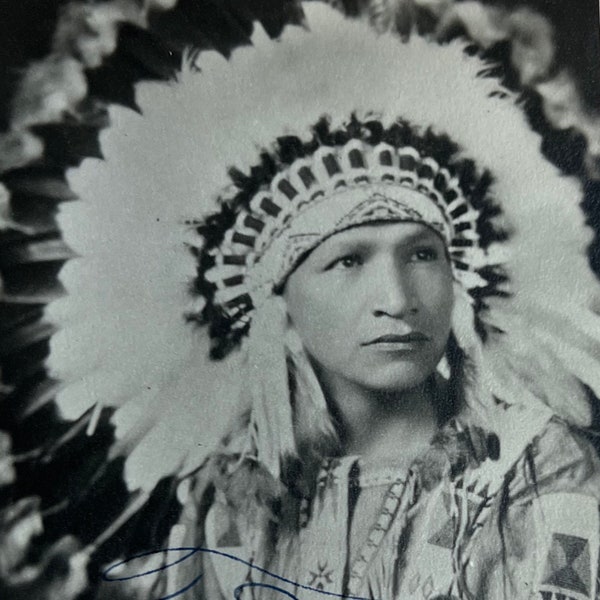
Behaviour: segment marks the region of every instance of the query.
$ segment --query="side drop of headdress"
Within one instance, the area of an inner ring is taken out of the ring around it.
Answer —
[[[59,218],[66,242],[82,257],[69,262],[60,276],[70,295],[50,305],[48,315],[62,330],[54,336],[48,366],[66,384],[57,401],[73,417],[95,402],[116,405],[121,448],[135,449],[129,459],[130,487],[150,487],[162,474],[182,468],[184,455],[191,449],[187,466],[198,465],[226,431],[232,415],[247,409],[236,342],[252,327],[252,311],[267,299],[281,278],[261,275],[260,266],[272,241],[284,238],[268,234],[296,222],[290,207],[338,192],[347,199],[364,186],[399,184],[403,194],[432,199],[439,194],[440,231],[447,236],[457,280],[466,292],[467,320],[477,312],[479,365],[486,394],[500,404],[547,409],[582,427],[590,424],[589,390],[600,396],[597,364],[600,353],[599,287],[585,256],[591,236],[578,205],[582,189],[576,179],[564,176],[540,154],[540,137],[530,129],[514,97],[494,79],[482,75],[487,64],[466,54],[462,41],[442,46],[413,35],[406,44],[392,36],[381,35],[319,3],[306,3],[307,28],[288,28],[276,42],[257,29],[250,47],[236,49],[229,60],[209,51],[184,67],[176,83],[139,85],[136,97],[143,116],[121,108],[111,108],[112,127],[102,135],[103,161],[89,159],[69,178],[82,200],[63,208]],[[373,145],[363,125],[377,122],[380,132],[392,132],[400,119],[415,126],[421,140],[448,137],[457,147],[436,162],[425,147],[396,146],[387,165],[380,139]],[[485,197],[501,210],[488,224],[470,203],[478,190],[464,186],[465,180],[479,181],[487,171],[492,178]],[[183,248],[183,232],[200,263],[195,289],[200,295],[187,306],[187,313],[210,327],[193,328],[185,321],[187,286],[195,277],[196,258]],[[493,279],[489,269],[501,264],[507,280]],[[217,362],[208,359],[210,348],[227,357]],[[316,127],[326,117],[328,136]],[[493,236],[493,230],[507,232],[506,241]],[[299,257],[291,252],[287,268]],[[342,141],[333,134],[350,131]]]

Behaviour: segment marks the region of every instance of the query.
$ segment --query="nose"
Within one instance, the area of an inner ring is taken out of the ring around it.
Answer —
[[[394,260],[389,260],[377,267],[373,284],[373,314],[378,317],[385,316],[401,319],[410,314],[418,313],[418,305],[409,277]]]

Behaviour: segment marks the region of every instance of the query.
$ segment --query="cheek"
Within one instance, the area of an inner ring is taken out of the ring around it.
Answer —
[[[445,334],[449,332],[451,325],[451,320],[454,301],[453,279],[450,273],[443,272],[434,277],[423,277],[417,284],[418,293],[423,313],[441,334]]]
[[[343,339],[343,332],[347,332],[348,323],[345,322],[339,303],[328,302],[321,299],[317,300],[308,298],[303,308],[294,314],[290,313],[291,320],[305,345],[311,351],[318,352],[335,345],[339,339]]]
[[[291,286],[284,295],[288,308],[288,312],[291,322],[308,352],[321,362],[339,355],[339,346],[344,346],[352,320],[347,314],[348,304],[340,301],[339,296],[335,297],[320,290],[313,290],[307,286]]]

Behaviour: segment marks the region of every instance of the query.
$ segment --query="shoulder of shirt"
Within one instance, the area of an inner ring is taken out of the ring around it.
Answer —
[[[583,431],[570,425],[555,416],[548,423],[542,432],[531,441],[521,456],[512,473],[511,494],[513,500],[525,500],[537,495],[556,493],[573,493],[592,496],[600,502],[600,458],[597,450]]]

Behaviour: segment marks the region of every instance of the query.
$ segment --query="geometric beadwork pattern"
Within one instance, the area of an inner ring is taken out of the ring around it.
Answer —
[[[401,216],[407,220],[419,221],[423,219],[423,215],[408,204],[398,200],[394,200],[380,193],[369,194],[366,199],[349,212],[337,225],[342,227],[345,225],[350,226],[356,223],[366,223],[370,222],[391,220],[396,219]],[[441,220],[429,222],[431,227],[443,235],[444,229]]]
[[[549,551],[547,556],[542,585],[557,588],[564,594],[568,596],[570,592],[580,594],[586,598],[590,598],[591,582],[590,552],[588,540],[577,536],[554,533]]]
[[[241,537],[239,531],[238,527],[234,519],[229,519],[229,526],[219,537],[217,541],[217,548],[225,548],[238,547],[242,545]]]
[[[310,576],[311,578],[308,583],[309,586],[318,590],[323,591],[327,585],[333,583],[332,574],[333,576],[333,571],[328,568],[328,562],[323,563],[325,564],[317,563],[317,567],[315,571],[310,571]]]
[[[453,549],[455,540],[455,528],[452,519],[448,517],[448,519],[441,528],[437,531],[427,540],[430,544],[451,550]]]
[[[452,496],[449,493],[443,492],[443,503],[448,517],[441,528],[437,529],[428,539],[428,543],[437,546],[451,550],[454,548],[456,534],[454,521],[450,515],[451,511]],[[481,506],[485,501],[485,497],[469,493],[467,497],[467,510],[469,515],[476,514]],[[460,496],[454,499],[460,505],[463,500]]]

